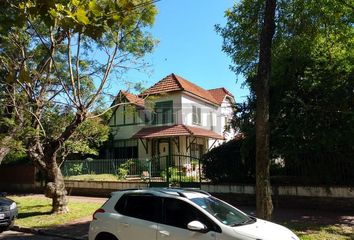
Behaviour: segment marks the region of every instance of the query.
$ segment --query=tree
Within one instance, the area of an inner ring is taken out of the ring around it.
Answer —
[[[308,167],[312,175],[324,169],[331,173],[318,175],[319,180],[324,180],[324,176],[334,176],[338,184],[340,175],[351,176],[345,169],[351,169],[352,164],[348,161],[353,155],[353,138],[349,137],[353,132],[353,96],[353,47],[354,31],[353,27],[354,15],[351,4],[346,1],[315,1],[293,0],[291,1],[277,1],[276,16],[276,31],[273,39],[272,54],[272,63],[270,89],[270,109],[269,116],[271,129],[270,156],[274,158],[279,156],[283,158],[286,167],[292,164]],[[224,38],[223,50],[232,57],[234,64],[232,68],[236,73],[245,75],[247,85],[251,88],[251,93],[246,114],[241,115],[237,122],[242,124],[242,129],[247,139],[251,139],[255,131],[255,122],[257,82],[257,64],[260,60],[258,55],[259,49],[259,38],[262,29],[261,20],[265,16],[263,1],[252,0],[244,0],[225,13],[228,21],[225,27],[217,26],[217,30]]]
[[[270,219],[273,207],[271,197],[269,169],[270,164],[269,147],[269,87],[271,75],[271,63],[272,41],[275,30],[275,24],[274,20],[275,16],[276,1],[272,0],[260,1],[246,0],[235,6],[232,12],[230,9],[226,14],[229,20],[225,29],[217,25],[217,30],[224,38],[223,50],[229,54],[237,65],[231,68],[236,72],[245,74],[255,94],[256,104],[256,118],[255,122],[256,128],[256,188],[257,210],[257,216],[261,218]],[[246,49],[242,49],[246,43],[250,47]],[[240,31],[247,29],[247,34]],[[259,42],[259,47],[256,46]]]
[[[100,102],[108,83],[113,80],[112,73],[123,73],[132,62],[135,67],[139,68],[138,62],[145,53],[152,51],[155,42],[145,29],[153,24],[156,11],[154,1],[142,0],[110,1],[81,0],[47,1],[26,0],[28,1],[8,1],[4,3],[0,17],[6,23],[2,28],[0,33],[1,43],[0,49],[1,55],[1,68],[5,74],[1,85],[8,89],[10,85],[15,85],[14,91],[8,91],[8,99],[16,99],[15,104],[7,103],[29,119],[26,127],[31,129],[26,136],[26,147],[28,156],[34,163],[46,176],[46,196],[53,199],[53,212],[68,212],[66,192],[62,174],[58,165],[58,155],[65,144],[80,126],[88,120],[96,117],[94,110]],[[70,122],[66,124],[54,135],[47,133],[45,127],[47,112],[55,106],[59,106],[70,109],[74,114]]]
[[[270,136],[269,131],[269,87],[271,75],[271,63],[272,41],[275,30],[275,24],[274,20],[275,16],[276,0],[266,0],[265,4],[264,21],[260,37],[259,60],[256,85],[255,89],[256,97],[256,192],[257,214],[258,217],[270,220],[272,215],[273,207],[271,195],[270,180],[269,168],[270,166],[269,141]]]
[[[108,122],[107,117],[112,111],[108,111],[107,113],[99,117],[91,118],[80,124],[73,134],[64,143],[62,147],[58,152],[57,162],[60,166],[66,159],[79,159],[85,157],[99,156],[99,149],[108,138],[109,134],[109,127],[106,123]],[[75,112],[70,109],[57,105],[47,109],[44,112],[42,124],[46,134],[54,138],[59,136],[64,128],[71,123],[75,116]],[[94,111],[96,115],[105,110],[103,109],[98,109]]]

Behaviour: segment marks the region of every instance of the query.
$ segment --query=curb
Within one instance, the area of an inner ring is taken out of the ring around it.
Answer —
[[[47,236],[58,237],[75,240],[87,240],[87,237],[75,237],[65,234],[60,234],[52,232],[50,230],[31,228],[22,227],[18,226],[14,226],[10,228],[13,231],[21,232],[26,233],[42,235]]]

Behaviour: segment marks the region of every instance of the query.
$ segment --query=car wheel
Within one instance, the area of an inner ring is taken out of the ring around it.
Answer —
[[[7,226],[1,226],[0,229],[0,233],[1,233],[9,229],[9,227]]]
[[[115,236],[109,233],[103,232],[104,233],[100,233],[96,236],[95,240],[118,240]]]
[[[5,226],[1,226],[0,229],[0,233],[8,230],[14,226],[14,224],[15,220],[12,220],[10,224],[11,225]]]

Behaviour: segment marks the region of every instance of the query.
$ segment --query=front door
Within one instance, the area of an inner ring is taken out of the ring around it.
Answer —
[[[169,152],[169,143],[167,142],[159,142],[159,149],[158,147],[159,152],[158,153],[160,157],[160,169],[164,169],[166,168],[166,164],[168,160]]]
[[[165,142],[160,142],[159,145],[159,155],[162,156],[168,156],[169,154],[169,143]]]
[[[178,199],[166,198],[164,201],[164,214],[165,218],[162,224],[158,224],[157,240],[169,239],[172,240],[216,240],[216,233],[214,230],[214,223],[209,219],[201,212],[197,209],[188,203]],[[187,228],[188,223],[195,220],[200,221],[208,227],[209,231],[206,233],[192,231]]]

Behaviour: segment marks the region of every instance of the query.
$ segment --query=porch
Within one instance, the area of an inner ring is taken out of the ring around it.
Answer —
[[[157,156],[178,155],[186,155],[195,158],[199,158],[212,147],[216,142],[224,139],[222,136],[210,130],[203,128],[186,126],[186,125],[179,124],[175,125],[152,127],[145,127],[133,135],[131,139],[137,139],[143,148],[143,152],[138,152],[147,157],[152,158]]]
[[[180,124],[175,125],[153,126],[146,127],[139,130],[128,139],[115,139],[108,150],[107,159],[125,160],[128,165],[130,160],[135,162],[134,165],[142,165],[141,163],[145,161],[149,165],[135,173],[130,172],[129,177],[143,175],[152,182],[200,182],[201,174],[201,167],[200,158],[217,142],[223,140],[223,136],[204,128],[187,126]]]

